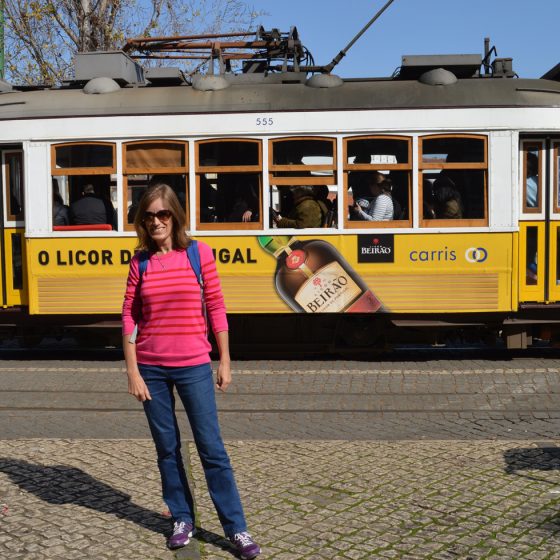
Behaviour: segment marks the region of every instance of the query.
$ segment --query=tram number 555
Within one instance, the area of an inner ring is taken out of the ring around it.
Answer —
[[[258,126],[271,126],[275,123],[272,117],[257,117],[255,122],[257,127]]]

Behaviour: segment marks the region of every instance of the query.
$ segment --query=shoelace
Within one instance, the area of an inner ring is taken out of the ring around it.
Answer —
[[[247,532],[242,532],[234,535],[234,540],[239,543],[243,546],[248,546],[253,544],[253,541],[251,535]]]
[[[174,527],[173,536],[180,534],[184,532],[185,532],[186,523],[184,522],[175,522]]]

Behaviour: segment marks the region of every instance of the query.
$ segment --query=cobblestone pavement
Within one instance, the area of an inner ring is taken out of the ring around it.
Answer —
[[[222,427],[252,531],[263,547],[262,559],[484,559],[560,559],[560,402],[560,361],[535,359],[515,362],[458,361],[447,363],[423,363],[297,362],[237,363],[233,389],[219,398]],[[92,558],[105,560],[154,559],[212,560],[233,558],[205,489],[202,470],[186,429],[184,449],[196,496],[199,532],[186,548],[174,553],[165,549],[165,536],[170,524],[164,517],[154,450],[137,403],[126,394],[121,363],[3,362],[0,370],[0,558],[23,560]]]
[[[255,441],[227,442],[252,530],[263,546],[263,558],[294,560],[343,558],[474,559],[560,558],[559,480],[560,448],[512,441],[504,442],[332,442]],[[152,443],[144,440],[13,440],[0,442],[0,479],[1,513],[0,557],[20,560],[58,559],[233,559],[204,488],[199,461],[191,460],[201,531],[188,547],[175,554],[165,549],[163,535],[169,523],[161,517],[158,476],[154,467]],[[193,458],[192,444],[186,444]]]

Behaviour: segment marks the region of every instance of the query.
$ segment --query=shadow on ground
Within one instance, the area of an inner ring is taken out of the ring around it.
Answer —
[[[526,474],[522,471],[543,471],[560,470],[560,447],[547,446],[545,447],[515,448],[505,451],[504,456],[504,460],[506,465],[505,470],[507,474]]]
[[[169,520],[158,513],[133,503],[130,496],[92,477],[81,469],[64,465],[47,466],[14,459],[0,457],[0,471],[8,476],[10,480],[23,490],[52,505],[72,504],[84,507],[136,523],[141,527],[162,535],[169,532]]]

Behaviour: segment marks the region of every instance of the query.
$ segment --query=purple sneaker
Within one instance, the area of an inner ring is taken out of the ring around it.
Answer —
[[[181,521],[182,522],[174,522],[173,533],[169,538],[167,544],[168,548],[173,549],[181,548],[189,543],[189,540],[193,533],[193,525],[189,523]]]
[[[260,546],[256,543],[248,532],[241,532],[236,534],[229,538],[242,560],[251,560],[257,557],[261,552]]]

